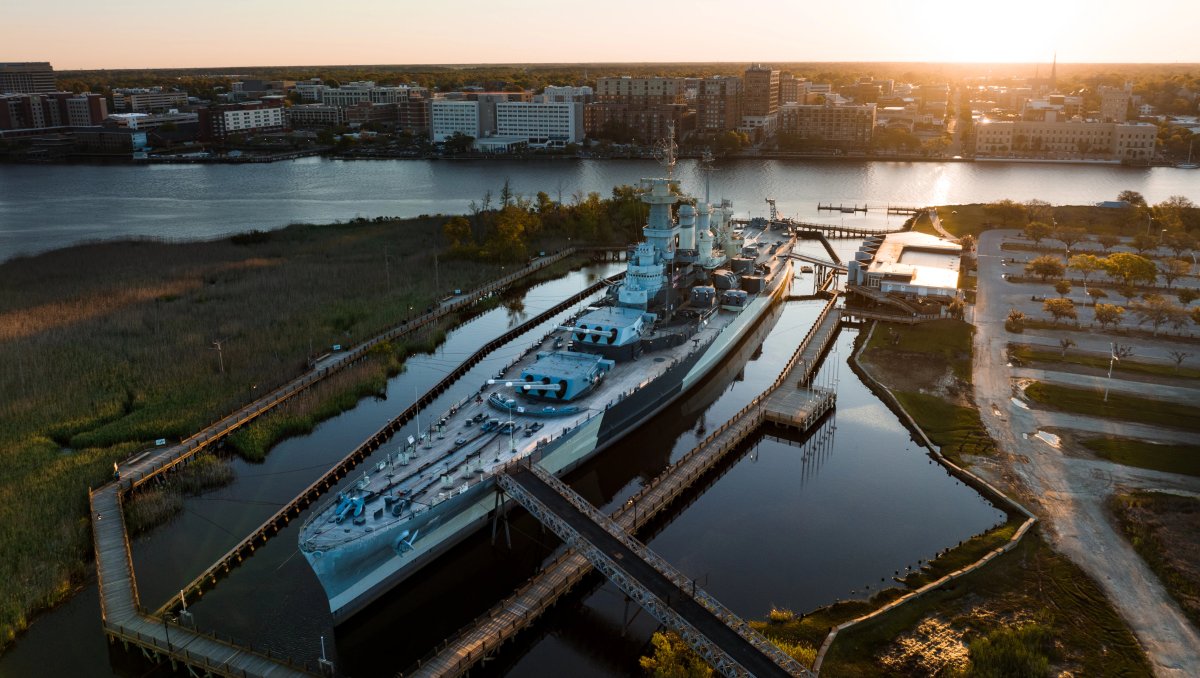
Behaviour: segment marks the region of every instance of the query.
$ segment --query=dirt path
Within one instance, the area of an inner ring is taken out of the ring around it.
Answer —
[[[1157,675],[1171,677],[1200,676],[1200,636],[1146,565],[1110,522],[1106,507],[1107,498],[1116,491],[1127,488],[1171,490],[1193,492],[1200,488],[1200,481],[1190,477],[1147,472],[1101,461],[1071,458],[1031,434],[1048,423],[1047,413],[1023,408],[1013,401],[1013,373],[1006,364],[1005,347],[1009,340],[1002,324],[1009,307],[1003,297],[998,233],[985,232],[980,241],[979,296],[975,311],[976,332],[973,371],[976,398],[984,424],[998,444],[1003,458],[999,468],[982,465],[976,470],[988,476],[1014,477],[1036,503],[1036,509],[1044,521],[1053,544],[1097,580],[1144,647]]]

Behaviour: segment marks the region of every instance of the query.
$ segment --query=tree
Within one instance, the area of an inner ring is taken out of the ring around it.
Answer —
[[[451,252],[464,253],[473,249],[475,245],[470,222],[464,216],[456,216],[447,221],[443,226],[443,232],[450,246]]]
[[[1159,240],[1153,236],[1146,233],[1139,233],[1131,239],[1130,244],[1139,255],[1143,255],[1147,252],[1158,248],[1159,244]]]
[[[1069,338],[1060,338],[1059,343],[1062,353],[1062,357],[1066,358],[1065,357],[1068,349],[1072,347],[1076,346],[1076,342]]]
[[[1039,276],[1043,282],[1052,277],[1060,277],[1065,273],[1065,268],[1063,264],[1057,257],[1046,255],[1037,257],[1027,262],[1025,269],[1026,273]]]
[[[1008,199],[1006,199],[984,205],[983,211],[993,218],[999,219],[1003,225],[1007,226],[1010,222],[1019,220],[1025,217],[1025,208],[1020,204]]]
[[[1138,207],[1143,207],[1147,205],[1147,203],[1143,195],[1139,192],[1131,190],[1123,190],[1117,195],[1117,200],[1129,203],[1131,206]]]
[[[1182,288],[1176,292],[1177,298],[1181,304],[1186,306],[1196,299],[1200,298],[1200,291],[1193,288]]]
[[[1110,234],[1102,234],[1096,239],[1106,253],[1113,247],[1120,244],[1121,240],[1118,236]]]
[[[639,659],[640,666],[647,675],[653,678],[708,678],[713,675],[713,670],[700,656],[695,653],[679,635],[671,631],[654,633],[651,640],[654,650],[652,656],[644,656]]]
[[[1026,217],[1031,221],[1053,221],[1053,208],[1048,202],[1037,199],[1032,199],[1025,202]]]
[[[1044,301],[1043,306],[1043,310],[1051,316],[1056,324],[1064,318],[1074,320],[1078,317],[1074,304],[1070,299],[1062,298],[1052,298]]]
[[[1050,236],[1052,232],[1051,226],[1044,222],[1038,221],[1034,221],[1027,224],[1023,230],[1023,235],[1027,238],[1034,241],[1035,245],[1040,244],[1040,241]]]
[[[1068,280],[1064,279],[1056,282],[1055,287],[1056,292],[1061,296],[1066,296],[1071,291],[1072,287],[1071,283]]]
[[[1069,254],[1074,245],[1086,239],[1087,233],[1084,228],[1075,226],[1059,226],[1054,232],[1053,237],[1059,241],[1064,243],[1066,251]]]
[[[444,143],[446,151],[452,153],[462,153],[470,150],[473,146],[475,138],[471,136],[462,134],[461,132],[455,132],[452,136],[446,139]]]
[[[1176,372],[1179,372],[1182,362],[1193,355],[1192,353],[1180,350],[1173,350],[1169,352],[1169,354],[1176,365]]]
[[[961,320],[963,318],[965,311],[965,303],[962,298],[956,296],[947,306],[947,313],[950,317]]]
[[[1103,270],[1104,266],[1102,259],[1094,255],[1088,254],[1081,254],[1070,257],[1068,264],[1069,268],[1079,272],[1086,286],[1089,276],[1098,271]]]
[[[1112,277],[1126,286],[1131,286],[1139,282],[1144,282],[1150,284],[1154,282],[1157,276],[1157,270],[1152,261],[1139,255],[1118,252],[1107,256],[1103,261],[1106,272]]]
[[[1163,244],[1167,247],[1174,253],[1176,257],[1180,257],[1186,251],[1195,249],[1196,245],[1196,240],[1191,234],[1185,231],[1174,231],[1168,233],[1163,240]]]
[[[1170,288],[1175,280],[1185,276],[1190,272],[1191,266],[1189,263],[1178,259],[1165,259],[1158,262],[1159,273],[1165,282],[1167,287]]]
[[[1097,303],[1094,307],[1094,317],[1096,322],[1101,325],[1102,329],[1109,325],[1118,326],[1126,309],[1118,305],[1102,303]]]
[[[1150,324],[1153,329],[1153,333],[1156,337],[1159,328],[1165,324],[1181,326],[1186,322],[1187,314],[1183,307],[1156,294],[1151,294],[1141,301],[1133,302],[1132,311],[1138,318],[1139,325]]]
[[[1020,332],[1023,330],[1023,326],[1026,316],[1023,312],[1014,308],[1015,309],[1010,309],[1005,321],[1005,328],[1009,331],[1016,332]]]

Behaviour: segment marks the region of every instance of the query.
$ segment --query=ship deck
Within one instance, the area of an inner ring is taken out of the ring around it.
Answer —
[[[661,376],[673,365],[706,346],[740,314],[719,309],[689,340],[678,346],[646,353],[636,360],[618,362],[594,390],[566,404],[516,397],[517,391],[505,383],[518,384],[522,370],[536,362],[538,352],[552,351],[560,339],[564,348],[569,342],[569,332],[558,328],[530,346],[474,396],[460,402],[441,417],[422,422],[423,439],[410,446],[403,440],[370,465],[364,475],[350,479],[332,501],[314,514],[301,530],[301,549],[310,552],[332,550],[381,533],[397,531],[401,525],[482,482],[489,481],[495,468],[534,452],[539,445],[547,445]],[[566,416],[536,416],[526,413],[503,411],[488,405],[488,398],[495,392],[531,409],[542,406],[579,407],[578,411]],[[337,523],[335,511],[342,496],[364,496],[364,506],[357,522],[350,516]],[[787,242],[788,234],[747,228],[743,235],[747,243]],[[493,419],[515,423],[512,433],[482,432],[482,423]],[[400,496],[409,501],[398,517],[394,515],[384,498]],[[764,250],[757,259],[764,263],[784,251],[768,252]],[[525,428],[538,424],[542,427],[527,437]],[[483,421],[466,424],[481,414]],[[671,331],[671,326],[663,326],[658,332]]]

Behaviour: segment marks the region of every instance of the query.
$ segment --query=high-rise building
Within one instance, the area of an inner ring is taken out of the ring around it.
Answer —
[[[743,116],[763,117],[773,115],[778,112],[780,97],[780,72],[760,64],[756,64],[747,69],[744,74]]]
[[[77,127],[99,125],[108,115],[106,99],[102,95],[88,93],[52,92],[46,93],[0,95],[0,130],[31,129],[72,126]]]
[[[743,102],[743,84],[740,78],[730,77],[714,76],[700,81],[697,88],[696,105],[697,116],[696,129],[702,132],[718,132],[736,129],[741,122]]]
[[[523,139],[531,146],[562,146],[583,141],[583,105],[569,102],[536,103],[532,102],[502,102],[495,105],[496,134],[501,137],[515,137]]]
[[[52,66],[47,62],[8,62],[0,64],[0,94],[27,94],[55,92],[57,88]]]
[[[687,130],[693,121],[686,103],[686,79],[666,77],[635,78],[624,76],[600,78],[597,82],[595,102],[585,107],[585,128],[589,136],[629,135],[642,142],[651,142],[665,137],[669,126],[674,125],[677,134]]]
[[[805,78],[801,78],[789,73],[782,73],[780,77],[780,95],[779,99],[781,104],[792,103],[804,103],[810,81]]]
[[[480,102],[476,101],[454,100],[439,98],[430,101],[429,131],[431,140],[435,142],[443,142],[452,137],[457,133],[477,139],[481,136],[482,131],[480,125]]]
[[[1132,83],[1126,83],[1123,88],[1102,86],[1098,90],[1101,98],[1100,116],[1103,121],[1116,122],[1125,122],[1128,118],[1128,110],[1132,101]]]

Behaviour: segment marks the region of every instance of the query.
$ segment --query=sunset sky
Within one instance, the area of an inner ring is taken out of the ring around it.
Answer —
[[[554,62],[829,61],[1047,62],[1056,49],[1061,62],[1200,62],[1200,2],[1189,0],[1133,3],[1110,0],[1010,0],[1000,3],[935,0],[857,0],[816,4],[789,0],[749,3],[726,0],[567,2],[559,0],[422,0],[353,0],[337,3],[312,0],[256,0],[165,3],[158,0],[125,0],[115,3],[62,0],[55,2],[7,2],[0,25],[0,61],[51,61],[56,69],[281,65]]]

